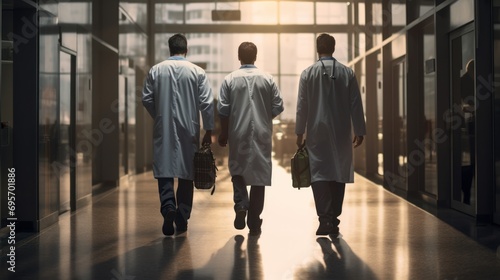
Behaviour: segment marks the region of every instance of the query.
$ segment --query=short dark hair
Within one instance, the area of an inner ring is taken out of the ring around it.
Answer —
[[[245,64],[251,64],[255,62],[257,53],[257,48],[255,44],[251,42],[245,42],[241,43],[238,49],[238,57],[241,62]]]
[[[186,54],[187,52],[187,40],[185,36],[181,34],[176,34],[172,36],[171,36],[168,41],[170,53],[171,56],[181,54]]]
[[[335,38],[328,34],[324,33],[320,35],[317,38],[316,42],[317,52],[321,54],[333,54],[333,53],[335,49]]]

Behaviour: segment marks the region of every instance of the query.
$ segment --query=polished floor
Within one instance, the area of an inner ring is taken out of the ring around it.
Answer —
[[[248,230],[233,229],[232,190],[227,168],[220,168],[215,194],[211,196],[208,191],[195,190],[194,206],[187,233],[168,237],[162,235],[156,182],[150,173],[134,176],[129,183],[95,199],[93,204],[76,212],[61,215],[59,223],[34,236],[25,239],[16,247],[16,273],[6,271],[7,247],[3,247],[0,258],[1,264],[0,279],[98,279],[113,280],[152,279],[403,279],[500,279],[500,258],[495,251],[477,242],[439,219],[363,178],[356,175],[356,183],[347,186],[343,213],[341,217],[341,231],[343,238],[333,241],[326,237],[315,237],[317,222],[310,188],[298,190],[291,188],[290,175],[281,166],[273,164],[273,186],[267,189],[261,236],[248,236]]]

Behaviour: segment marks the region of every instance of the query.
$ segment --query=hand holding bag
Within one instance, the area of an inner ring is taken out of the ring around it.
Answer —
[[[307,150],[305,146],[305,140],[303,144],[297,151],[294,155],[291,160],[292,187],[300,189],[301,188],[309,187],[311,183],[310,169],[309,164],[309,158]]]
[[[194,167],[195,173],[194,184],[197,189],[208,189],[213,188],[210,195],[213,195],[215,188],[215,184],[216,174],[217,168],[215,164],[215,160],[209,144],[205,144],[195,153],[194,160]]]

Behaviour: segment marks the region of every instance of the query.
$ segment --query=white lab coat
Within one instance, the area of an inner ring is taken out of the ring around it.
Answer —
[[[202,117],[204,130],[210,130],[214,129],[214,117],[213,94],[209,82],[203,69],[188,61],[183,56],[173,56],[151,68],[144,84],[142,101],[145,107],[154,120],[153,137],[153,170],[155,178],[180,178],[190,180],[194,180],[194,170],[193,161],[195,151],[199,148],[200,136],[200,110]]]
[[[279,90],[272,76],[260,70],[253,65],[243,65],[241,68],[226,76],[221,86],[218,105],[218,114],[229,118],[228,142],[229,148],[229,158],[228,162],[230,174],[234,176],[239,175],[243,177],[247,185],[270,186],[272,169],[271,155],[272,147],[272,119],[278,115],[284,110],[283,103]]]
[[[323,59],[326,70],[322,66],[320,60],[303,71],[300,79],[297,106],[296,121],[296,134],[304,134],[307,126],[306,145],[309,153],[311,176],[311,182],[322,181],[334,181],[346,183],[352,183],[354,179],[353,156],[353,148],[352,143],[353,133],[358,136],[364,136],[366,131],[363,107],[358,84],[353,70],[333,59]],[[334,80],[329,78],[335,61]]]

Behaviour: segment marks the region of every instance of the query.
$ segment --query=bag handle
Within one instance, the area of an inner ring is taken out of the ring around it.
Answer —
[[[305,147],[306,143],[306,139],[304,139],[302,144],[298,147],[298,150],[303,150]]]

